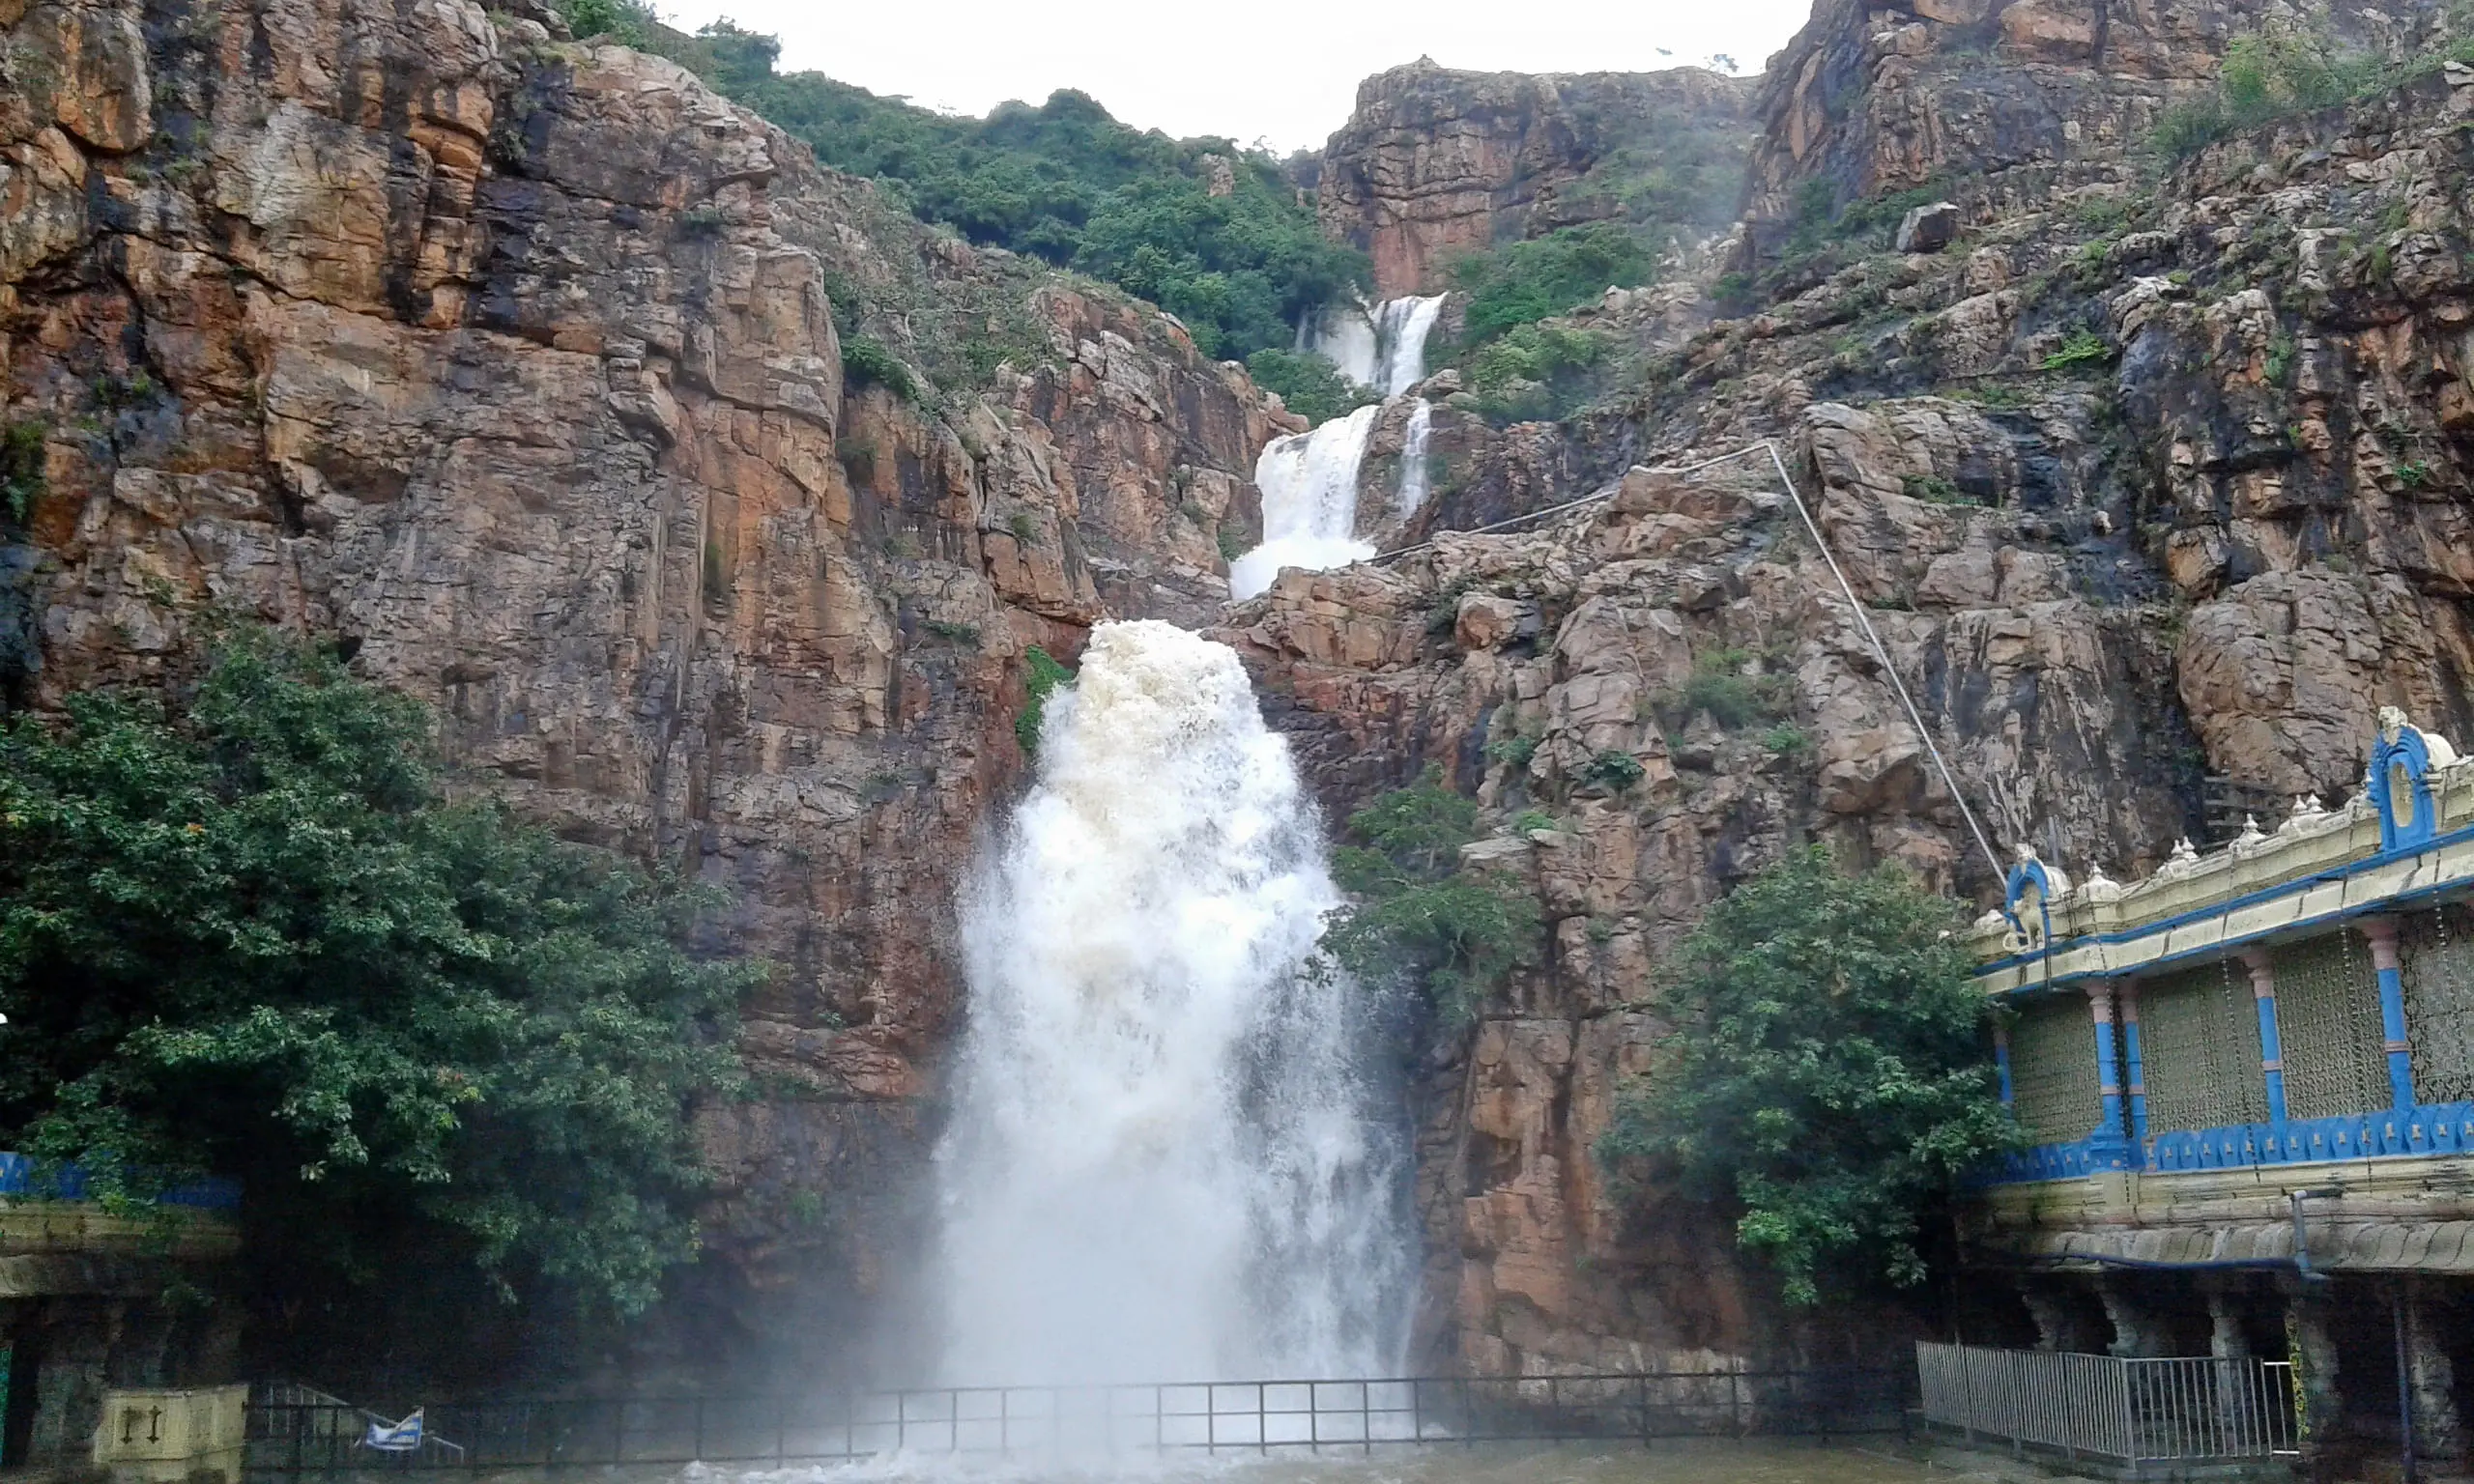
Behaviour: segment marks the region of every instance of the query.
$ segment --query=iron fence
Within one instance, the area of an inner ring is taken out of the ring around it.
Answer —
[[[1976,1435],[2137,1466],[2144,1463],[2290,1456],[2297,1452],[2292,1368],[2288,1362],[2207,1357],[2139,1358],[1921,1343],[1916,1346],[1922,1414],[1926,1422]]]
[[[1499,1441],[1633,1441],[1718,1437],[1849,1437],[1902,1432],[1910,1400],[1909,1374],[1902,1368],[1652,1373],[1522,1378],[1420,1378],[1056,1387],[927,1388],[886,1392],[650,1399],[540,1399],[422,1404],[428,1436],[453,1447],[394,1456],[360,1446],[367,1412],[344,1403],[264,1386],[253,1396],[248,1417],[247,1472],[261,1478],[319,1473],[705,1464],[774,1465],[849,1461],[892,1454],[1092,1457],[1176,1451],[1265,1453]]]

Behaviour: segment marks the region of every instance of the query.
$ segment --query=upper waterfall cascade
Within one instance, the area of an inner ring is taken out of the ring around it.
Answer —
[[[971,1017],[961,1047],[953,1122],[938,1154],[947,1328],[942,1380],[957,1384],[1393,1375],[1401,1358],[1412,1261],[1401,1190],[1402,1140],[1362,1058],[1368,999],[1333,976],[1303,973],[1338,893],[1326,870],[1316,812],[1232,650],[1162,622],[1106,622],[1094,631],[1076,683],[1050,699],[1040,740],[1038,780],[995,842],[963,906]]]
[[[1382,409],[1370,404],[1300,434],[1273,441],[1258,458],[1254,480],[1261,494],[1264,540],[1230,564],[1231,596],[1241,600],[1265,590],[1283,567],[1323,570],[1366,558],[1375,549],[1357,535],[1358,479],[1367,442]],[[1424,348],[1444,302],[1445,295],[1389,300],[1369,313],[1361,307],[1327,310],[1310,344],[1353,381],[1395,398],[1424,380]],[[1394,507],[1402,517],[1414,513],[1427,494],[1425,450],[1432,408],[1421,398],[1410,412]]]
[[[1369,403],[1303,434],[1279,439],[1267,445],[1257,461],[1254,478],[1261,495],[1265,540],[1240,556],[1230,566],[1230,593],[1241,600],[1265,590],[1283,567],[1321,569],[1347,564],[1374,555],[1374,546],[1355,537],[1359,469],[1380,407]]]
[[[1406,391],[1424,378],[1424,347],[1447,296],[1395,298],[1369,309],[1361,304],[1327,307],[1303,347],[1320,353],[1355,384],[1393,397]]]

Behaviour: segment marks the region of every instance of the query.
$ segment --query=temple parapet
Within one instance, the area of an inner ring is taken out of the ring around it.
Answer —
[[[2274,831],[2253,822],[2229,843],[2203,853],[2184,842],[2147,877],[2120,883],[2092,869],[2082,881],[2024,851],[2009,873],[2004,904],[1970,929],[1978,985],[2001,1007],[1994,1039],[2002,1095],[2032,1145],[1976,1180],[1957,1213],[1976,1328],[1999,1344],[2124,1356],[2283,1356],[2299,1390],[2303,1437],[2353,1445],[2373,1436],[2348,1419],[2379,1410],[2398,1427],[2394,1375],[2402,1364],[2415,1378],[2405,1424],[2428,1460],[2463,1458],[2461,1416],[2474,1413],[2474,764],[2393,709],[2379,713],[2361,789],[2341,807],[2300,798]]]

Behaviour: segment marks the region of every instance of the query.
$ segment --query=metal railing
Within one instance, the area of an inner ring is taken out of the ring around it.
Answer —
[[[371,1426],[386,1427],[391,1420],[301,1382],[277,1382],[253,1386],[245,1413],[245,1439],[253,1446],[262,1440],[262,1431],[279,1426],[290,1430],[292,1448],[323,1456],[358,1455]],[[405,1451],[432,1467],[453,1467],[467,1462],[465,1447],[425,1428],[417,1447]],[[369,1468],[370,1458],[356,1456],[348,1468]]]
[[[1919,1342],[1916,1348],[1922,1414],[1929,1423],[1976,1435],[2137,1466],[2150,1462],[2290,1456],[2297,1453],[2293,1378],[2289,1362],[2208,1357],[2127,1358],[2094,1355],[1993,1349]]]
[[[460,1441],[462,1456],[380,1456],[352,1446],[366,1414],[358,1408],[262,1389],[249,1408],[246,1472],[259,1477],[342,1472],[706,1463],[771,1464],[846,1461],[888,1454],[1096,1457],[1173,1451],[1269,1453],[1495,1441],[1633,1441],[1724,1437],[1851,1437],[1903,1432],[1912,1381],[1904,1367],[1499,1378],[1421,1378],[1057,1387],[933,1388],[869,1393],[651,1399],[550,1399],[425,1404],[428,1426]]]

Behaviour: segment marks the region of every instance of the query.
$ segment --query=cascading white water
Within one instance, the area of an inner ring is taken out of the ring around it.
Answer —
[[[1379,407],[1369,404],[1305,433],[1275,440],[1259,456],[1255,471],[1264,523],[1264,541],[1230,563],[1231,596],[1242,600],[1265,590],[1284,566],[1320,570],[1361,560],[1375,554],[1372,545],[1354,537],[1358,498],[1358,473]]]
[[[1301,349],[1309,349],[1325,357],[1351,382],[1389,396],[1398,395],[1424,378],[1424,347],[1445,300],[1443,295],[1388,300],[1370,311],[1359,304],[1330,305],[1314,323],[1314,333],[1301,342]]]
[[[1404,520],[1414,515],[1424,502],[1429,488],[1427,454],[1431,429],[1431,405],[1425,398],[1419,398],[1413,404],[1404,432],[1395,499],[1395,516]]]
[[[1379,408],[1370,405],[1267,445],[1258,460],[1254,479],[1261,495],[1265,540],[1230,563],[1231,597],[1242,600],[1266,590],[1283,567],[1324,570],[1374,556],[1373,545],[1356,538],[1359,471]],[[1395,397],[1424,379],[1424,347],[1446,296],[1388,300],[1370,316],[1356,306],[1327,308],[1310,344],[1353,381]],[[1422,398],[1412,411],[1395,504],[1402,514],[1412,513],[1425,497],[1424,448],[1431,410]]]
[[[1375,321],[1360,304],[1329,304],[1314,322],[1314,334],[1299,348],[1324,356],[1352,385],[1374,386],[1379,367],[1378,340]]]
[[[1403,393],[1424,379],[1424,347],[1445,300],[1445,295],[1397,299],[1386,301],[1377,313],[1375,339],[1384,350],[1381,382],[1370,383],[1388,397]]]
[[[1038,780],[987,858],[963,911],[971,1014],[962,1046],[953,1121],[939,1153],[948,1384],[1041,1384],[1397,1374],[1410,1261],[1400,1196],[1401,1142],[1357,1052],[1370,1043],[1366,998],[1333,977],[1304,973],[1327,910],[1337,903],[1316,821],[1282,740],[1267,729],[1234,652],[1165,623],[1138,620],[1097,627],[1074,686],[1051,697],[1040,739]]]

